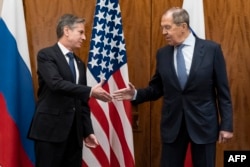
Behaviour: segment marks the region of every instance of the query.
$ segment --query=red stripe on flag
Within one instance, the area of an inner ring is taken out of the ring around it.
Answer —
[[[86,162],[83,160],[82,161],[82,167],[88,167]]]
[[[129,121],[130,121],[131,129],[132,127],[132,112],[131,105],[130,101],[123,101],[123,105],[126,113]]]
[[[110,147],[110,167],[120,166],[117,156],[114,154],[113,149],[114,148]],[[107,85],[108,82],[106,82],[106,84],[103,85],[103,89],[107,91],[108,92],[110,92],[109,87],[108,83]],[[113,112],[112,108],[111,110],[109,106],[109,116],[111,112],[112,113]],[[110,143],[110,136],[108,139]],[[111,104],[111,103],[113,104],[112,102],[108,103]],[[109,145],[112,146],[112,144]],[[114,127],[114,124],[113,125]],[[112,136],[111,137],[112,139]]]
[[[130,151],[129,147],[124,134],[124,130],[127,130],[123,128],[122,121],[120,117],[116,108],[113,102],[110,102],[109,105],[109,114],[111,122],[118,136],[119,140],[120,141],[123,153],[123,156],[125,164],[126,167],[132,167],[135,165],[133,156]],[[120,70],[118,70],[112,75],[115,81],[115,82],[118,86],[118,88],[121,88],[125,86],[125,84],[122,76],[121,75]],[[108,85],[106,83],[103,88],[108,92],[110,92]],[[127,116],[130,115],[131,115],[131,110],[127,110],[129,111],[126,111]]]
[[[112,74],[114,75],[112,75],[119,89],[126,87],[126,84],[125,84],[120,70],[117,70],[117,71]]]
[[[104,149],[100,146],[96,147],[98,148],[92,149],[91,150],[93,154],[94,154],[96,158],[102,166],[119,166],[119,163],[117,158],[113,152],[113,151],[110,147],[110,163],[108,159],[109,159],[103,150]],[[90,106],[90,107],[94,107],[95,109],[92,113],[102,127],[109,141],[109,129],[108,120],[107,120],[103,110],[99,104],[97,103],[96,99],[92,98],[91,98],[89,102]],[[106,90],[107,88],[107,83],[106,85]],[[85,165],[87,166],[86,162]]]
[[[5,167],[33,167],[32,163],[29,159],[23,148],[20,140],[20,136],[18,130],[18,129],[15,123],[9,115],[7,110],[6,103],[1,93],[0,96],[0,119],[1,117],[0,126],[0,166]]]
[[[97,119],[105,133],[108,139],[109,139],[109,124],[105,114],[104,113],[103,109],[101,107],[98,103],[96,99],[92,98],[90,98],[89,103],[90,108],[91,108],[95,110],[91,110],[92,113],[96,119]]]
[[[126,86],[123,79],[121,78],[123,78],[121,73],[120,70],[117,70],[113,75],[113,77],[119,89],[123,88],[127,87]],[[129,119],[131,126],[132,124],[132,116],[131,103],[128,101],[123,101],[124,108],[128,119]]]
[[[114,153],[112,148],[111,147],[110,156],[110,167],[116,167],[120,166],[119,162],[115,154]]]
[[[110,163],[102,147],[100,146],[97,147],[93,149],[91,149],[91,150],[98,160],[101,165],[101,166],[105,167],[109,167],[110,165]]]
[[[109,103],[109,108],[111,112],[110,113],[110,118],[114,128],[119,138],[121,145],[123,153],[124,160],[125,164],[126,167],[130,167],[134,166],[134,160],[132,155],[130,151],[123,131],[127,129],[123,129],[122,122],[117,110],[113,103]]]
[[[110,102],[109,105],[109,114],[111,122],[118,136],[121,146],[123,153],[123,157],[125,164],[126,167],[131,167],[135,165],[133,156],[129,149],[128,144],[125,137],[121,119],[116,108],[112,102]],[[107,156],[103,150],[104,149],[99,146],[95,149],[91,150],[95,156],[102,166],[112,166],[110,167],[116,166],[120,166],[119,162],[117,158],[112,149],[111,147],[110,152],[110,165],[107,164],[108,160]],[[104,130],[105,134],[106,134],[108,139],[109,139],[109,132],[107,128],[109,127],[106,117],[102,108],[97,102],[95,99],[91,98],[89,102],[90,106],[94,107],[95,109],[92,113],[93,115],[97,120],[100,124]],[[109,92],[109,89],[108,84],[104,84],[103,87],[105,90]],[[120,81],[124,79],[119,79],[119,83],[120,85],[125,83]],[[121,75],[119,71],[117,76]],[[126,115],[132,115],[130,114],[126,113],[128,114]],[[126,104],[131,104],[129,103],[128,103]]]
[[[96,99],[92,98],[89,100],[89,104],[91,108],[95,108],[95,110],[93,111],[91,111],[93,115],[97,120],[101,126],[109,141],[109,127],[108,120],[107,120],[103,110],[99,104],[98,104]],[[96,147],[98,148],[92,149],[91,150],[93,154],[94,154],[96,158],[99,162],[99,163],[108,167],[109,165],[109,159],[103,150],[104,149],[100,146]]]

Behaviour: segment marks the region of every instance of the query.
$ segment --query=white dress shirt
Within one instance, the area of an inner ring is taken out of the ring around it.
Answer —
[[[68,63],[69,63],[69,57],[65,55],[69,52],[72,52],[70,51],[59,42],[57,43],[60,49],[64,55]],[[74,58],[74,62],[76,73],[76,84],[80,83],[79,82],[79,72],[77,64],[75,59]]]
[[[194,49],[195,43],[195,38],[193,34],[191,32],[188,37],[186,39],[182,44],[186,45],[182,48],[182,51],[184,58],[186,68],[186,72],[188,76],[189,75],[191,67],[193,56]],[[177,53],[177,49],[175,46],[174,53],[174,64],[176,71],[177,74],[177,61],[176,57]]]

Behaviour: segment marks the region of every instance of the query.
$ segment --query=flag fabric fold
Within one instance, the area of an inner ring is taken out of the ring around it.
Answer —
[[[35,107],[35,102],[33,84],[31,74],[30,60],[29,56],[25,22],[23,8],[22,0],[3,0],[1,8],[0,29],[0,77],[0,119],[1,117],[0,126],[0,166],[17,167],[30,167],[34,166],[34,162],[35,160],[33,142],[27,138],[28,131]]]
[[[196,35],[200,38],[205,39],[205,28],[204,15],[203,0],[184,0],[182,8],[184,8],[189,13],[190,21],[190,26],[192,30],[195,34]]]
[[[205,30],[204,13],[203,4],[203,0],[184,0],[183,3],[182,8],[186,10],[189,14],[190,20],[190,27],[195,36],[199,37],[200,38],[205,39]],[[186,157],[185,166],[186,167],[190,167],[194,166],[192,164],[191,154],[190,145],[189,145]]]
[[[125,41],[122,26],[121,14],[118,0],[97,0],[93,26],[91,43],[87,68],[87,79],[88,85],[93,86],[100,82],[101,80],[105,80],[103,87],[105,90],[111,93],[118,89],[124,88],[129,81],[128,74]],[[117,166],[126,167],[135,167],[132,126],[131,124],[132,115],[130,102],[126,101],[113,101],[109,103],[105,103],[95,99],[90,99],[89,104],[91,108],[91,116],[95,134],[101,145],[94,149],[83,148],[83,166],[96,167],[119,167]]]

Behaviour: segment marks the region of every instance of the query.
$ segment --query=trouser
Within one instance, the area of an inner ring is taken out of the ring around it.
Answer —
[[[180,131],[176,140],[172,143],[163,143],[162,146],[161,163],[161,167],[184,167],[185,159],[188,146],[189,142],[191,145],[191,150],[193,167],[215,167],[216,144],[214,141],[214,143],[204,144],[197,144],[191,141],[191,140],[188,134],[185,124],[183,120],[182,125]]]
[[[78,142],[76,129],[75,120],[74,122],[68,137],[66,141],[59,143],[48,142],[40,141],[35,141],[36,164],[36,167],[81,167],[82,161],[82,147],[79,146],[79,142]]]

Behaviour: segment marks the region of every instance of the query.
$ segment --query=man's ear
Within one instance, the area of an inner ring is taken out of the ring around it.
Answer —
[[[65,26],[63,29],[65,36],[69,36],[69,30],[70,30],[68,26]]]
[[[182,23],[182,25],[181,25],[184,29],[188,28],[187,23]]]

